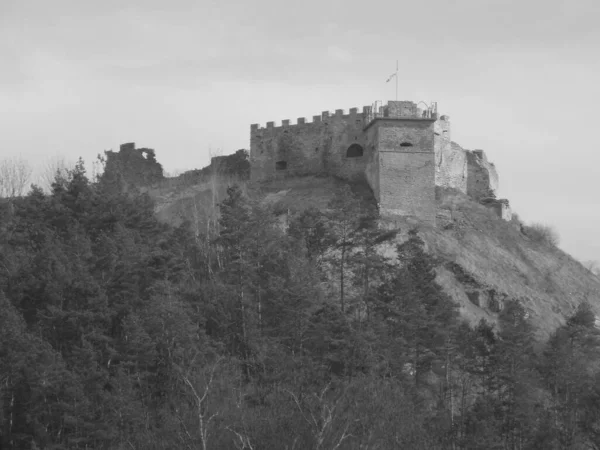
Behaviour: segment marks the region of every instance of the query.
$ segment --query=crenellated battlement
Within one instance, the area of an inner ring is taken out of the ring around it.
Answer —
[[[288,127],[307,126],[311,126],[318,124],[326,123],[331,120],[341,119],[344,120],[364,120],[371,108],[371,106],[364,106],[361,113],[358,108],[351,108],[347,111],[343,109],[337,109],[333,111],[324,111],[319,115],[313,115],[311,120],[304,117],[297,118],[295,124],[289,119],[282,120],[280,124],[274,121],[267,122],[265,126],[261,128],[260,124],[251,124],[251,132],[260,131],[265,131],[269,130],[278,131]]]

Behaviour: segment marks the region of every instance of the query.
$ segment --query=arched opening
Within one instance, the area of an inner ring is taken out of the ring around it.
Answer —
[[[286,170],[287,168],[287,162],[285,161],[277,161],[275,165],[276,170]]]
[[[360,145],[355,143],[351,145],[350,145],[347,150],[346,155],[348,158],[355,157],[359,157],[363,156],[363,147]]]
[[[399,145],[402,147],[412,147],[413,145],[412,143],[408,142],[403,142]]]

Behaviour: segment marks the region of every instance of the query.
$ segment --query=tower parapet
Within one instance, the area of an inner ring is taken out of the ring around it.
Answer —
[[[410,101],[388,101],[385,105],[380,101],[375,101],[368,109],[366,116],[365,125],[368,126],[376,119],[392,119],[415,120],[437,120],[437,103],[433,102],[429,105],[422,101],[417,103]]]

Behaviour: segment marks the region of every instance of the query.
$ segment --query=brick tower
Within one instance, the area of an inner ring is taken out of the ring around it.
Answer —
[[[425,222],[435,223],[435,142],[434,124],[438,118],[435,104],[425,109],[418,108],[415,103],[408,101],[389,101],[387,105],[379,107],[377,111],[372,110],[367,117],[364,130],[368,144],[373,150],[373,159],[367,166],[366,174],[379,205],[381,216],[414,216]]]

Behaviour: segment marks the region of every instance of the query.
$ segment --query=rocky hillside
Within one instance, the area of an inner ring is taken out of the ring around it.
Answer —
[[[438,281],[451,296],[460,304],[461,314],[472,322],[477,322],[481,317],[494,322],[507,299],[518,299],[530,313],[533,322],[543,338],[564,322],[566,316],[573,313],[579,303],[585,300],[590,302],[600,317],[600,279],[573,258],[555,246],[534,239],[528,236],[518,221],[504,222],[488,209],[458,192],[438,190],[437,200],[438,206],[436,225],[432,227],[411,219],[381,225],[401,229],[395,240],[404,240],[410,227],[418,226],[430,252],[439,257]],[[311,206],[324,209],[334,193],[343,187],[344,182],[330,177],[304,177],[252,185],[227,177],[214,176],[200,183],[187,186],[170,186],[166,184],[147,191],[157,202],[157,214],[163,220],[178,224],[185,218],[203,229],[216,217],[218,204],[230,182],[242,182],[248,194],[268,202],[277,203],[282,214],[307,208]],[[357,183],[352,189],[366,201],[374,201],[367,187]],[[394,245],[389,243],[380,250],[392,256]]]

